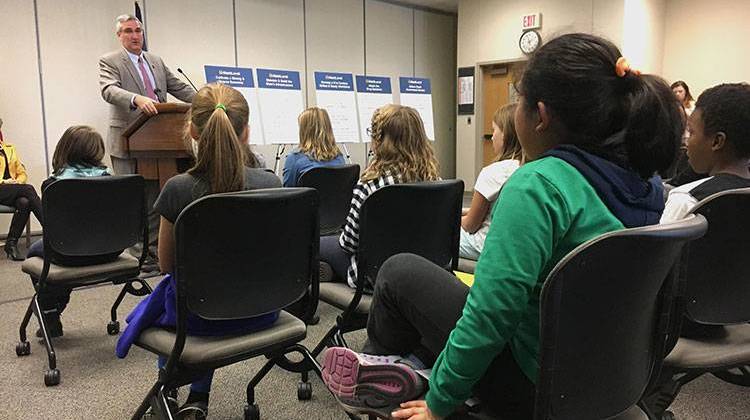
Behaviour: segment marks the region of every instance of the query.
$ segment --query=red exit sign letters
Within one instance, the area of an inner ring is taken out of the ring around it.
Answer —
[[[541,13],[537,13],[535,14],[528,14],[522,16],[522,30],[536,29],[541,27]]]

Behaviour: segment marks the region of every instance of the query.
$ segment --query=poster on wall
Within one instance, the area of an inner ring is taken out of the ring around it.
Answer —
[[[250,112],[249,120],[250,134],[249,136],[250,144],[260,145],[265,144],[264,139],[260,116],[258,100],[253,77],[253,73],[251,68],[244,68],[223,66],[205,65],[204,68],[206,83],[211,83],[218,82],[232,87],[240,92],[248,103]]]
[[[433,113],[430,80],[425,78],[405,77],[399,77],[400,87],[400,99],[401,105],[409,106],[416,109],[419,113],[424,123],[425,129],[427,136],[430,140],[435,140],[434,131]]]
[[[458,115],[474,114],[474,67],[463,67],[458,69],[458,81],[457,85],[458,89]]]
[[[352,74],[345,73],[318,72],[314,72],[317,106],[326,110],[330,118],[334,136],[337,143],[351,143],[360,142],[359,129],[353,78]]]
[[[356,75],[357,100],[360,128],[362,141],[366,142],[370,142],[371,138],[367,131],[370,127],[373,113],[379,108],[390,103],[394,103],[390,77]]]
[[[265,144],[298,144],[298,127],[297,118],[303,110],[303,99],[300,81],[300,74],[296,71],[264,69],[258,68],[257,72],[258,84],[258,100],[260,107],[260,115],[264,132]]]

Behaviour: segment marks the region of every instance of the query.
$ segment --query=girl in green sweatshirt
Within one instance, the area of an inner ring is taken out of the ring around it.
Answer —
[[[368,341],[362,355],[345,348],[329,348],[324,359],[324,380],[347,411],[404,419],[438,419],[449,415],[472,395],[478,395],[487,406],[504,418],[530,418],[533,413],[535,385],[539,368],[539,292],[548,273],[565,255],[584,242],[609,231],[658,223],[663,207],[661,181],[653,174],[670,166],[678,148],[685,124],[678,103],[663,79],[633,70],[612,42],[586,34],[570,34],[556,38],[540,48],[530,60],[519,86],[520,100],[515,116],[516,130],[528,162],[516,171],[505,184],[492,213],[492,222],[475,273],[475,284],[469,289],[449,273],[417,255],[403,254],[390,258],[379,271],[368,322]],[[432,366],[425,400],[418,400],[425,387],[414,369]]]

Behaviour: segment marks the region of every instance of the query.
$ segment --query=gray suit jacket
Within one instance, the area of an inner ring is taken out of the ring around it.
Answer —
[[[138,117],[141,112],[130,104],[135,94],[146,96],[145,89],[138,72],[124,48],[102,55],[99,60],[101,96],[110,104],[110,125],[107,138],[108,146],[110,155],[122,158],[128,158],[127,150],[120,143],[120,135],[128,125]],[[159,102],[166,102],[168,92],[184,102],[191,102],[195,92],[193,88],[180,80],[169,70],[160,57],[148,52],[142,52],[145,60],[151,68],[155,82],[154,90],[157,95]]]

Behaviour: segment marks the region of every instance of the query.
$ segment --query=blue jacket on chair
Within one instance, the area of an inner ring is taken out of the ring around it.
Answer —
[[[175,328],[177,319],[176,309],[176,283],[172,275],[168,274],[154,289],[152,293],[142,300],[126,318],[127,326],[116,344],[116,355],[120,358],[126,357],[131,346],[145,329],[153,327]],[[187,323],[187,331],[189,335],[204,336],[220,336],[237,335],[261,330],[270,327],[278,318],[278,311],[269,314],[247,319],[220,321],[207,320],[192,314],[188,314]]]

